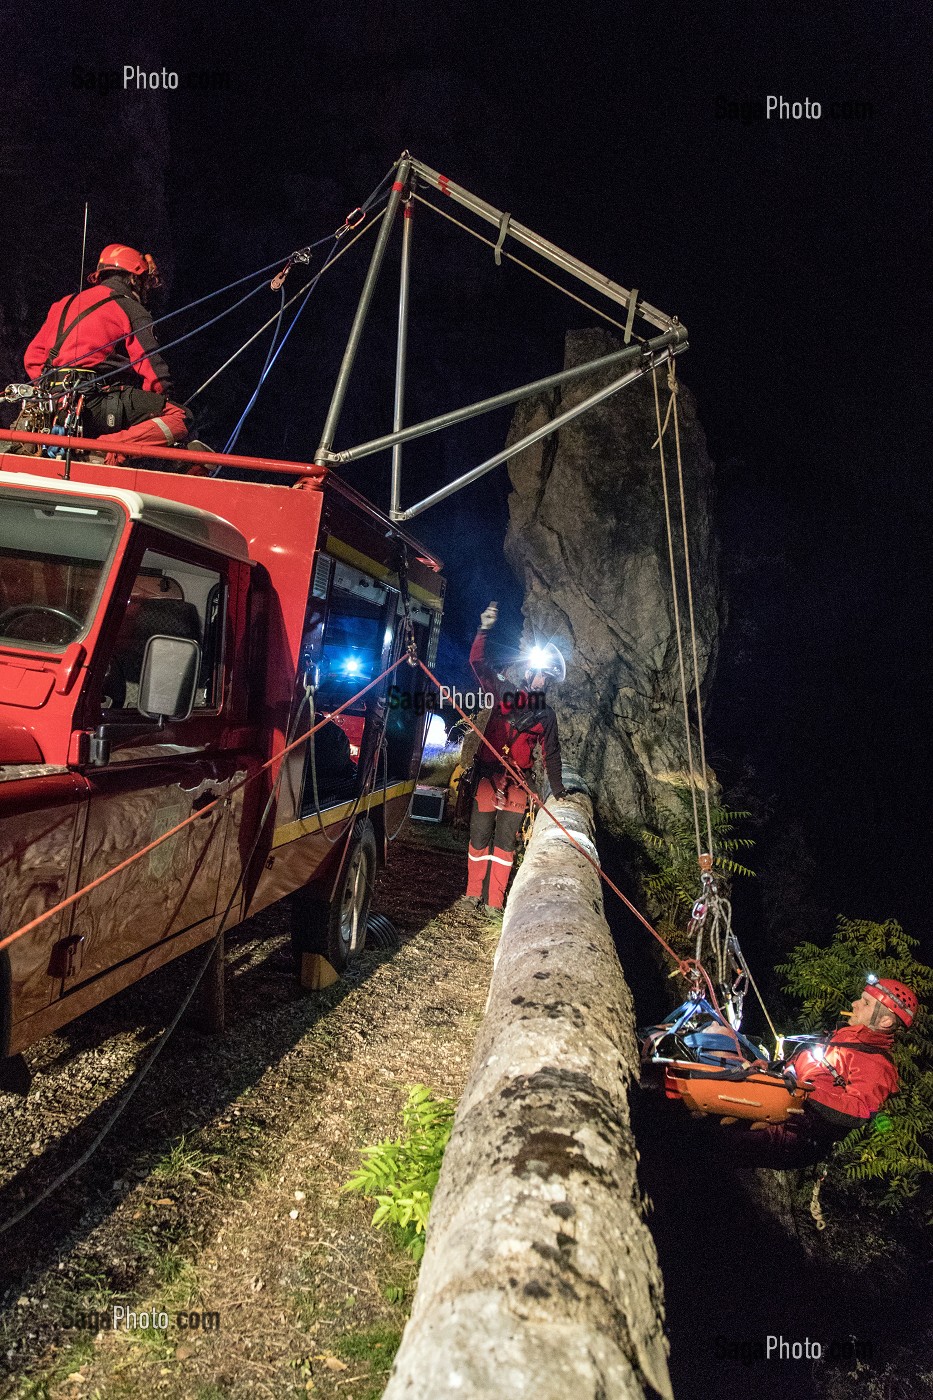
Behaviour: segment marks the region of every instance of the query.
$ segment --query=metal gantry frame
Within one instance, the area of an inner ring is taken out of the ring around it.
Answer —
[[[314,462],[322,466],[349,462],[392,448],[390,519],[399,523],[411,519],[487,474],[498,465],[605,400],[661,363],[688,348],[686,327],[640,298],[638,291],[622,287],[478,197],[405,152],[396,164],[396,176],[357,306]],[[636,314],[661,332],[658,336],[565,370],[403,428],[407,354],[414,185],[420,180],[499,230],[493,253],[498,264],[506,240],[510,238],[626,310],[624,340],[629,343]],[[407,509],[401,508],[402,444],[612,366],[624,372],[580,402]],[[404,213],[402,243],[392,432],[341,451],[333,452],[333,442],[359,346],[396,213],[401,205]]]

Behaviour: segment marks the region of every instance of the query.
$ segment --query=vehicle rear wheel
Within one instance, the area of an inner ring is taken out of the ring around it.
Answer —
[[[366,929],[377,865],[377,848],[374,830],[370,820],[363,818],[355,824],[339,881],[331,903],[313,899],[300,891],[294,898],[292,909],[292,944],[297,959],[306,952],[322,953],[338,972],[342,972],[365,949]]]

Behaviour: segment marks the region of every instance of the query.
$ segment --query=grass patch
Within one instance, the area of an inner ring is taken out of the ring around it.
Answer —
[[[206,1152],[189,1144],[183,1135],[166,1155],[153,1166],[150,1175],[154,1180],[168,1180],[197,1184],[198,1178],[211,1178],[213,1174],[213,1167],[219,1159],[219,1154]]]
[[[53,1392],[66,1378],[93,1359],[95,1350],[93,1340],[88,1337],[76,1341],[60,1354],[52,1367],[41,1377],[24,1379],[16,1393],[17,1400],[51,1400]]]
[[[467,832],[456,830],[448,824],[433,824],[413,821],[410,825],[410,840],[412,845],[432,848],[438,850],[464,854],[468,843]]]
[[[334,1350],[343,1360],[369,1364],[371,1368],[389,1369],[395,1356],[401,1341],[401,1329],[383,1325],[377,1325],[363,1331],[347,1333],[336,1339],[334,1343]]]
[[[421,767],[418,781],[423,784],[441,788],[447,787],[454,772],[460,761],[459,749],[452,753],[447,752],[424,762]]]

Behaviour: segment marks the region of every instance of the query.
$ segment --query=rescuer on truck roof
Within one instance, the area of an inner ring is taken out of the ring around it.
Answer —
[[[131,449],[135,445],[177,446],[189,436],[189,413],[171,400],[172,384],[168,368],[161,355],[146,306],[153,290],[161,284],[154,258],[126,245],[109,244],[102,250],[96,270],[88,276],[89,287],[53,303],[43,325],[26,350],[23,361],[29,378],[56,392],[80,391],[86,382],[81,423],[87,436],[110,436],[114,448]],[[122,465],[125,458],[114,450],[106,456],[107,465]]]
[[[836,1030],[827,1040],[799,1051],[785,1066],[785,1078],[807,1091],[803,1114],[782,1123],[738,1124],[730,1129],[725,1139],[734,1160],[746,1165],[786,1168],[810,1165],[825,1156],[835,1142],[868,1122],[898,1090],[898,1075],[891,1053],[895,1037],[911,1027],[919,1005],[916,994],[902,982],[869,974],[863,992],[853,1002],[848,1025]]]
[[[485,738],[510,766],[530,781],[535,750],[540,746],[552,794],[558,798],[563,793],[562,766],[556,717],[546,702],[547,683],[565,679],[564,657],[553,644],[527,649],[520,662],[521,687],[512,692],[486,658],[486,640],[498,617],[497,603],[491,602],[481,615],[480,626],[470,650],[470,663],[481,686],[495,697],[495,706],[485,728]],[[470,827],[466,899],[478,906],[485,902],[488,913],[502,910],[514,859],[516,841],[528,805],[527,793],[483,743],[475,758],[475,788]]]

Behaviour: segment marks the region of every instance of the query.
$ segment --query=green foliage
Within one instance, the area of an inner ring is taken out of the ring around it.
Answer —
[[[414,1259],[420,1260],[424,1251],[426,1223],[444,1152],[451,1133],[455,1108],[454,1100],[436,1097],[424,1084],[411,1087],[402,1114],[404,1132],[400,1138],[361,1148],[362,1164],[343,1189],[358,1192],[378,1203],[372,1220],[373,1226],[392,1226],[400,1243]]]
[[[698,869],[693,804],[689,788],[677,788],[676,793],[679,810],[664,812],[656,830],[643,829],[640,840],[655,870],[644,879],[643,886],[648,902],[660,930],[676,945],[686,946],[684,936],[693,905],[700,892],[700,873]],[[713,872],[722,883],[734,876],[754,877],[755,872],[733,858],[735,852],[753,847],[755,843],[752,838],[733,834],[738,822],[749,817],[750,812],[725,808],[711,798],[710,813],[715,856]],[[705,830],[705,810],[699,795],[701,832]]]
[[[851,1132],[835,1149],[831,1165],[835,1176],[851,1183],[878,1183],[883,1205],[898,1206],[917,1192],[924,1177],[933,1173],[933,1051],[928,1015],[922,1005],[933,995],[933,968],[917,961],[912,953],[919,941],[908,936],[896,921],[851,920],[840,916],[831,944],[823,948],[809,942],[799,944],[776,970],[784,977],[784,988],[801,1002],[798,1029],[812,1030],[831,1021],[861,993],[867,972],[900,980],[912,987],[921,1000],[921,1007],[909,1034],[896,1036],[893,1053],[900,1080],[899,1091],[870,1123]]]

